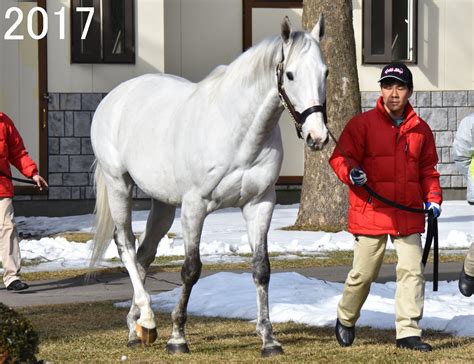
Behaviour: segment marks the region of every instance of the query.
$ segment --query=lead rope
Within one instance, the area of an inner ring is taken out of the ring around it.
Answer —
[[[32,181],[33,180],[28,180],[14,177],[6,175],[7,174],[0,173],[0,176],[2,176],[14,181],[35,185],[36,185],[36,182]]]
[[[437,218],[435,218],[433,210],[429,209],[423,209],[415,208],[403,205],[388,199],[380,195],[369,187],[367,183],[361,186],[367,191],[369,195],[386,204],[401,210],[416,213],[424,213],[428,214],[427,233],[423,252],[422,261],[423,266],[426,267],[427,262],[432,243],[433,243],[433,291],[438,291],[438,269],[439,261],[438,230]],[[328,128],[327,129],[329,135],[334,142],[336,146],[341,153],[348,164],[352,166],[351,162],[343,148],[339,144],[337,140]]]

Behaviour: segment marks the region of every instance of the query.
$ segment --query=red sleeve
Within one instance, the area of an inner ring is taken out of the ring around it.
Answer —
[[[359,167],[361,164],[363,159],[365,147],[365,127],[361,124],[363,120],[360,116],[356,116],[347,124],[339,138],[338,144],[335,148],[332,155],[329,160],[330,165],[335,172],[338,178],[344,183],[348,185],[352,185],[349,178],[349,173],[352,168]]]
[[[3,120],[7,126],[7,130],[8,158],[9,162],[17,168],[25,177],[30,178],[37,174],[38,174],[38,169],[34,161],[31,159],[26,150],[22,139],[18,131],[9,117],[3,114]]]
[[[425,143],[423,144],[420,161],[420,181],[423,193],[423,199],[427,202],[434,202],[440,204],[442,203],[442,192],[439,181],[440,174],[436,169],[436,165],[438,162],[438,157],[433,136],[431,130],[427,126],[425,133]]]

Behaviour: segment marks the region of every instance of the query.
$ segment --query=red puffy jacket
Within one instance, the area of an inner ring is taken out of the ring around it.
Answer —
[[[28,178],[32,177],[38,173],[38,169],[35,163],[29,156],[24,146],[23,141],[18,131],[11,120],[8,116],[0,112],[0,198],[11,197],[14,195],[14,190],[12,182],[8,177],[11,177],[10,163],[14,165],[20,172]]]
[[[353,167],[360,167],[367,174],[367,184],[377,193],[398,203],[416,208],[423,208],[423,202],[442,203],[442,193],[439,181],[439,174],[435,168],[438,161],[433,135],[427,123],[418,117],[409,102],[405,110],[405,119],[398,129],[384,108],[381,96],[377,103],[376,108],[356,116],[349,121],[339,139],[339,144],[346,153],[350,161],[349,163],[336,147],[329,162],[339,179],[350,187],[349,197],[348,229],[352,234],[371,235],[391,234],[401,236],[424,232],[425,214],[408,212],[391,207],[373,198],[361,187],[356,187],[350,182],[349,173]]]

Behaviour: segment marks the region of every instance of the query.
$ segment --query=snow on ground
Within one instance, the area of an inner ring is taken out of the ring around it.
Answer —
[[[43,236],[40,240],[29,239],[20,242],[22,258],[34,261],[41,260],[41,264],[25,266],[22,271],[54,270],[87,267],[91,241],[86,244],[71,242],[59,237],[47,237],[61,232],[72,231],[90,232],[92,228],[92,215],[84,215],[59,218],[37,217],[16,217],[18,230],[30,236]],[[302,276],[296,273],[279,273],[272,275],[270,290],[271,317],[274,322],[293,321],[318,326],[333,325],[336,317],[336,305],[342,293],[343,284],[328,282]],[[255,288],[250,274],[219,273],[200,280],[193,290],[189,308],[190,314],[256,319]],[[335,233],[283,231],[281,227],[292,225],[296,219],[298,205],[276,206],[268,238],[269,251],[294,259],[294,253],[316,254],[328,251],[352,249],[352,236],[346,232]],[[421,326],[457,335],[474,336],[474,297],[466,298],[459,293],[456,282],[439,282],[439,292],[431,292],[431,284],[427,283],[424,318]],[[229,262],[245,259],[238,254],[251,253],[244,222],[239,209],[225,209],[209,215],[204,225],[201,246],[201,253],[205,262]],[[439,223],[439,241],[441,249],[467,249],[474,240],[474,208],[463,201],[445,201]],[[383,284],[374,284],[369,297],[363,309],[358,325],[379,328],[394,328],[394,281]],[[182,256],[184,252],[179,211],[170,232],[176,234],[176,238],[165,237],[160,243],[157,255],[172,256]],[[178,288],[152,297],[156,308],[170,311],[177,301],[180,292]],[[141,211],[133,213],[133,228],[136,233],[144,230],[148,212]],[[118,257],[115,246],[111,244],[104,258],[109,259]],[[120,263],[104,262],[104,265],[116,265]],[[389,243],[387,249],[394,248]]]

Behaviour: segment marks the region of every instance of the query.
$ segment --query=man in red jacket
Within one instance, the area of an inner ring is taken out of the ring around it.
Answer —
[[[425,218],[423,214],[404,211],[389,206],[371,197],[361,186],[368,183],[375,192],[400,204],[416,208],[427,208],[433,210],[435,217],[439,216],[442,197],[438,173],[435,167],[438,161],[433,135],[430,128],[415,112],[408,100],[413,91],[412,73],[404,64],[396,63],[384,66],[380,78],[381,94],[374,109],[356,116],[349,121],[339,139],[340,148],[335,148],[329,162],[339,179],[349,187],[348,229],[355,237],[353,266],[347,277],[343,294],[337,308],[336,338],[341,346],[351,346],[355,337],[355,326],[362,306],[368,296],[371,283],[376,279],[381,266],[388,237],[394,244],[398,258],[396,270],[397,278],[396,301],[396,347],[430,352],[431,346],[421,340],[421,330],[417,324],[422,317],[424,300],[424,283],[420,234],[424,232]],[[340,150],[346,151],[345,157]]]
[[[11,178],[10,164],[12,164],[25,176],[32,179],[40,189],[48,187],[47,183],[38,173],[38,169],[35,163],[29,156],[24,146],[22,139],[10,118],[6,115],[0,112],[0,221],[1,225],[0,230],[0,245],[1,259],[4,272],[3,281],[8,290],[12,290],[17,291],[27,289],[28,285],[20,280],[21,259],[20,254],[19,241],[14,220],[14,214],[12,200],[14,194],[14,190]]]

